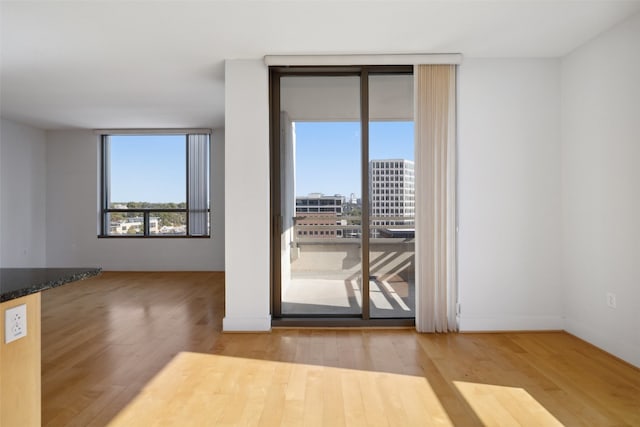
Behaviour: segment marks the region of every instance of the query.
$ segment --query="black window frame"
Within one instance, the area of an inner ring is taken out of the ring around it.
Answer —
[[[389,74],[414,74],[413,65],[352,65],[348,66],[269,66],[270,162],[270,279],[272,326],[298,325],[327,326],[415,326],[415,318],[370,318],[369,297],[363,298],[362,314],[351,316],[322,314],[317,316],[312,314],[302,315],[283,315],[281,304],[281,239],[282,221],[280,201],[281,196],[280,165],[281,158],[280,147],[280,79],[285,76],[360,76],[361,167],[362,199],[361,229],[353,234],[360,236],[370,236],[370,225],[368,174],[371,170],[369,166],[369,76]],[[362,270],[367,272],[370,266],[369,253],[369,238],[364,238],[360,246]],[[369,280],[362,280],[362,294],[369,296]],[[384,179],[381,172],[380,181],[389,181]],[[380,184],[380,188],[387,188],[386,184]],[[385,162],[379,162],[382,169]],[[382,225],[388,221],[378,221]],[[390,216],[380,213],[381,217]]]
[[[100,132],[100,215],[98,238],[117,239],[160,239],[211,238],[212,233],[211,226],[211,162],[211,130],[185,131],[137,131],[133,132],[124,130],[118,131]],[[109,183],[108,150],[109,136],[130,136],[132,135],[151,136],[184,135],[186,152],[186,194],[185,208],[109,208]],[[206,135],[207,171],[206,181],[207,185],[207,205],[206,212],[208,225],[206,234],[191,234],[189,217],[191,213],[197,210],[190,209],[189,196],[190,167],[189,160],[189,135]],[[150,234],[150,219],[152,213],[185,213],[186,234]],[[109,234],[110,224],[108,217],[110,213],[140,213],[143,218],[143,233],[130,235],[118,234]]]

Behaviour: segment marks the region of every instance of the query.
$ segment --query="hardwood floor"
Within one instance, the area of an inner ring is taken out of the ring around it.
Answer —
[[[224,274],[202,272],[156,273],[104,272],[101,276],[43,292],[42,299],[43,426],[100,426],[108,424],[119,412],[125,410],[114,424],[131,425],[244,425],[549,425],[640,426],[640,371],[566,333],[523,333],[424,335],[410,330],[347,330],[283,329],[261,334],[222,334],[221,327],[224,308]],[[146,420],[132,424],[134,405],[125,409],[148,384],[141,397],[160,392],[166,396],[163,400],[137,398],[136,402],[156,403],[155,409],[167,416],[165,420],[157,420],[147,405]],[[171,391],[157,385],[172,384],[181,390],[169,405],[160,405]],[[171,407],[183,417],[171,424]],[[238,400],[243,389],[252,397],[247,400]]]

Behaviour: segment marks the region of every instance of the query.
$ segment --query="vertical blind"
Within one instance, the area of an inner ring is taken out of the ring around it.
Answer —
[[[208,181],[209,174],[207,169],[209,164],[209,135],[205,134],[187,134],[188,160],[188,218],[189,234],[193,236],[199,236],[208,235],[209,182]]]
[[[456,65],[418,65],[414,74],[416,83],[415,115],[416,131],[416,309],[416,327],[419,332],[447,332],[457,330],[456,304],[457,300],[456,253]]]

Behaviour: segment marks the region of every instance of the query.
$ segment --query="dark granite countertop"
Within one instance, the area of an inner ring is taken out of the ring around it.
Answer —
[[[99,268],[0,268],[0,302],[4,302],[65,284],[71,282],[81,280],[98,275],[102,269]]]

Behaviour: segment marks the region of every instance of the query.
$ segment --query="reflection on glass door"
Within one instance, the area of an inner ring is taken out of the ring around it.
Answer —
[[[415,196],[414,163],[413,88],[413,75],[369,75],[369,218],[370,229],[369,252],[369,278],[370,318],[415,318]]]
[[[361,165],[360,82],[359,76],[287,76],[280,79],[280,104],[281,208],[282,216],[281,252],[281,311],[283,316],[362,316],[361,204],[362,174]]]

